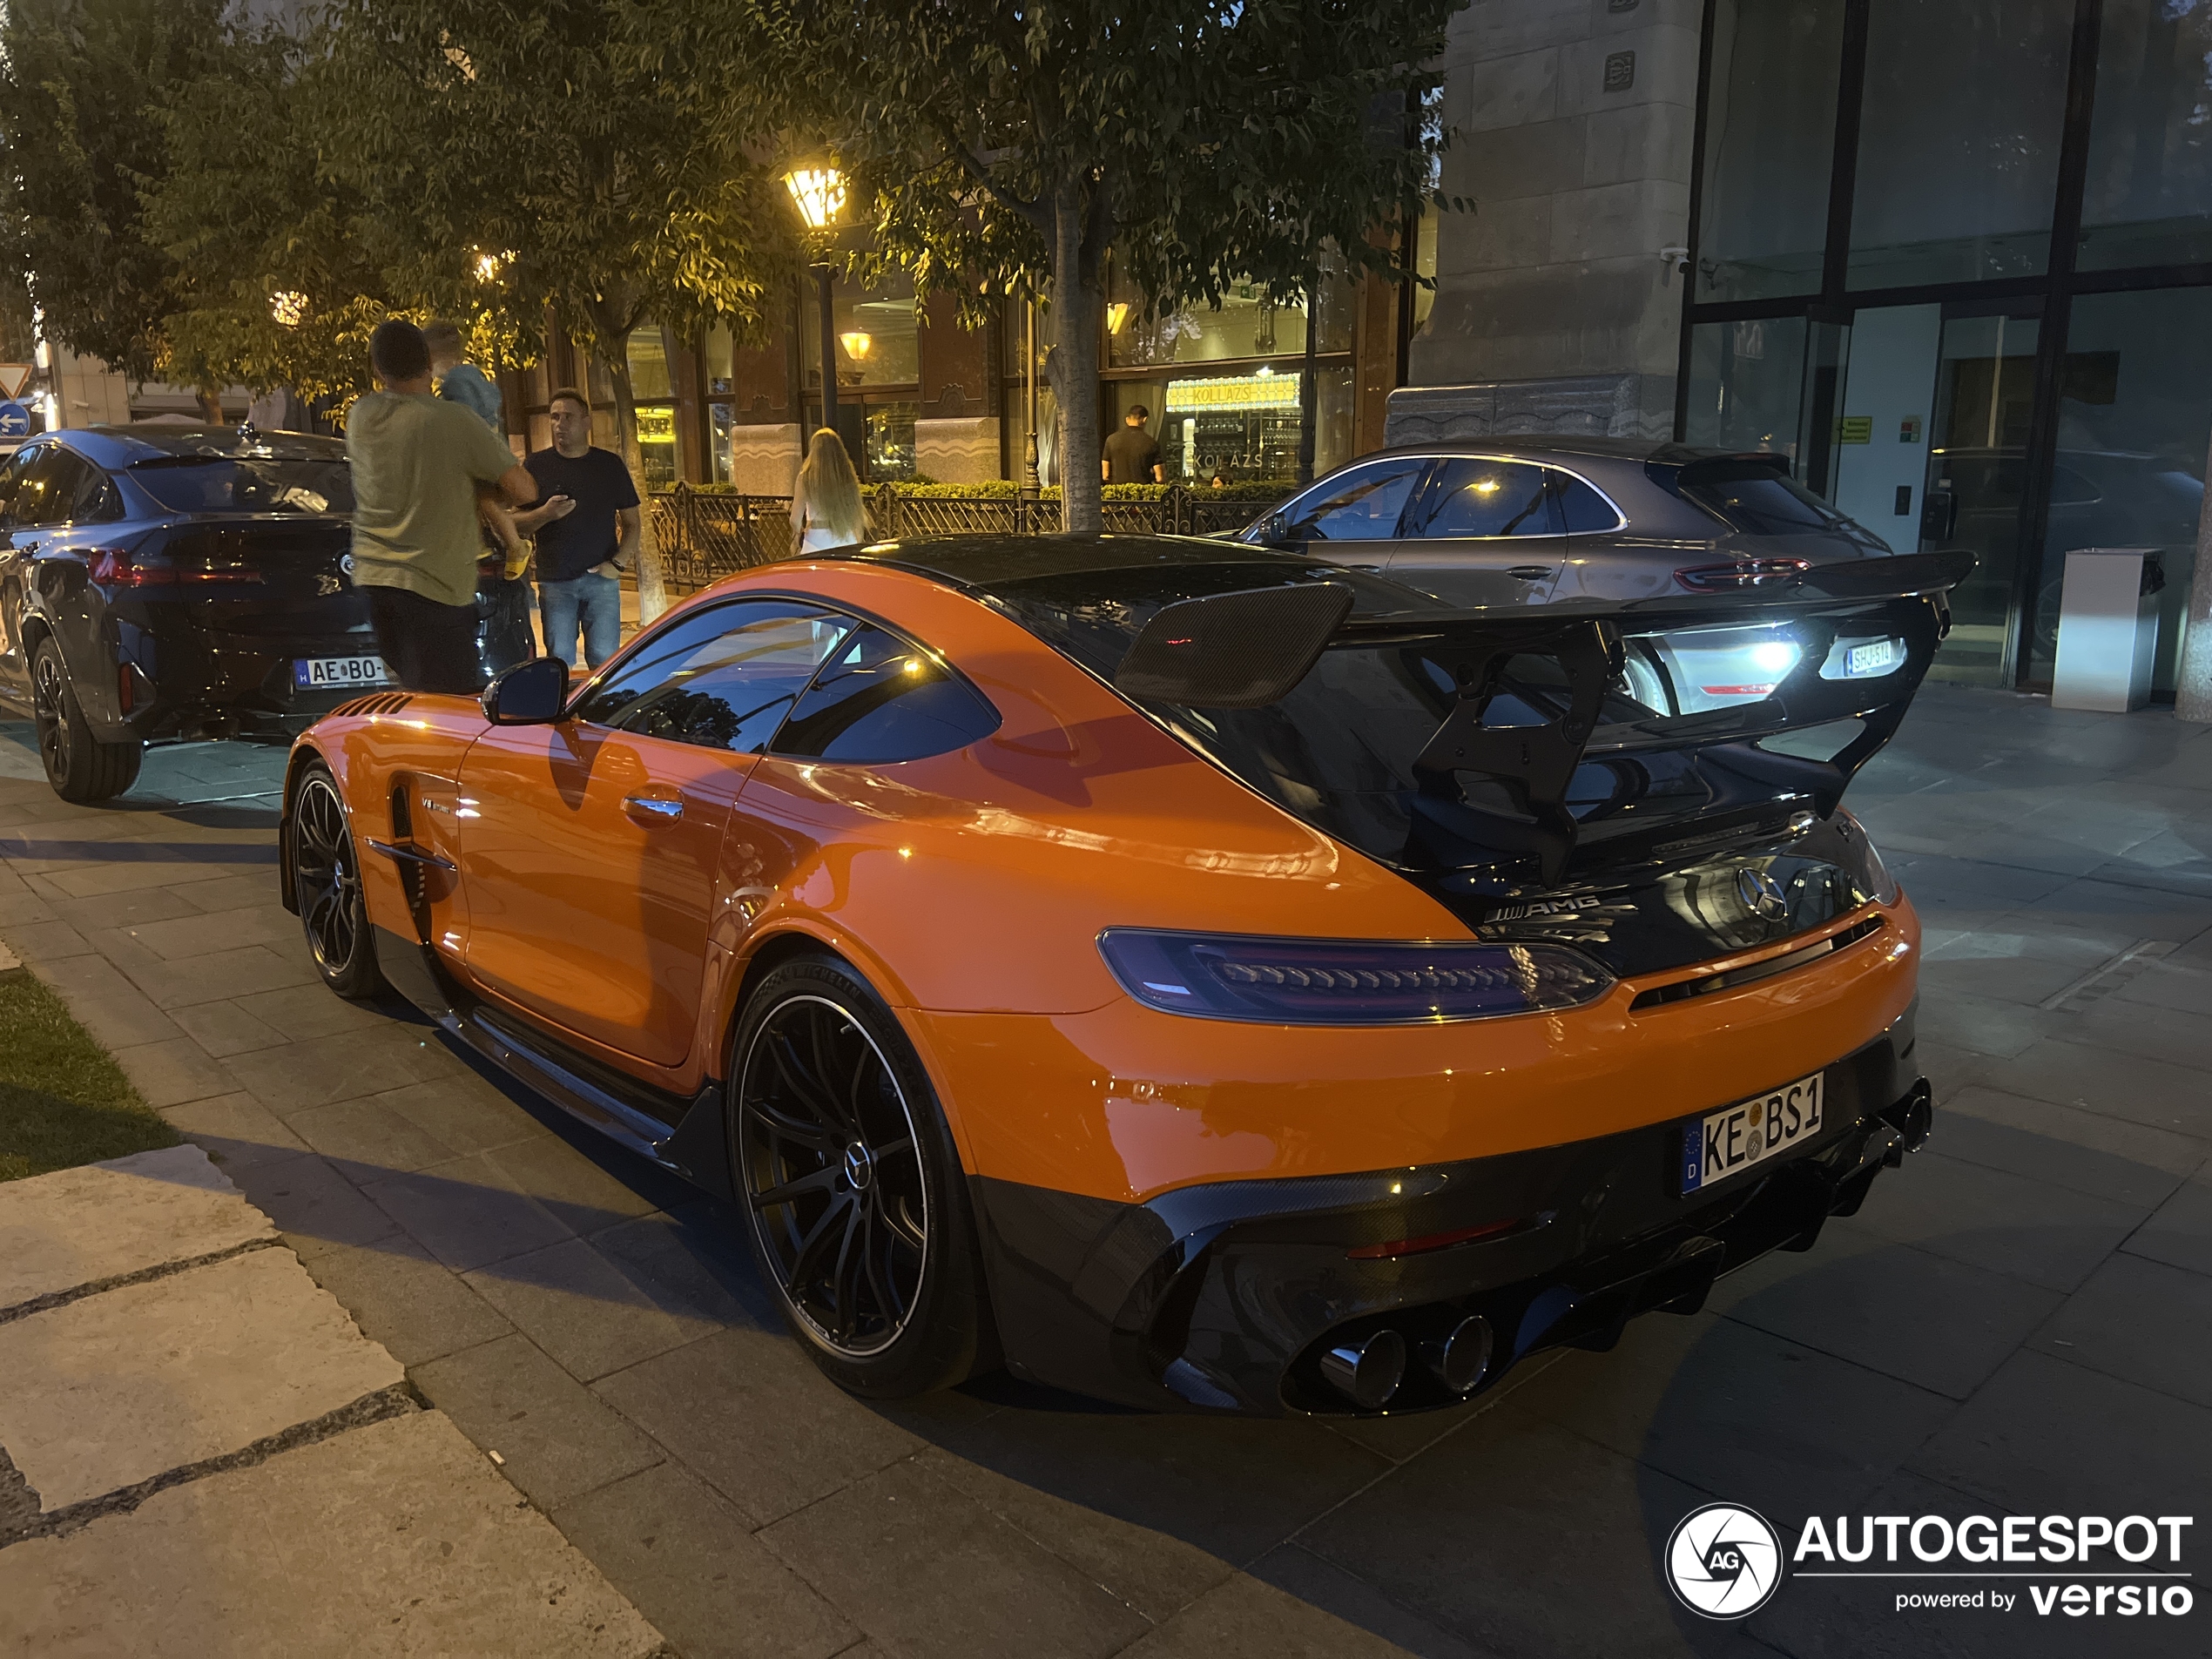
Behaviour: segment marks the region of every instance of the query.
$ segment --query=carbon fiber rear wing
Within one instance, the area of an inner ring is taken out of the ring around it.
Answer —
[[[1328,650],[1406,648],[1449,670],[1458,693],[1413,765],[1419,786],[1408,858],[1452,868],[1533,854],[1542,882],[1556,884],[1578,852],[1613,860],[1665,854],[1763,828],[1781,805],[1826,817],[1860,768],[1894,735],[1950,624],[1946,595],[1973,569],[1973,555],[1959,550],[1817,566],[1786,584],[1609,605],[1413,610],[1353,616],[1352,587],[1323,580],[1193,598],[1165,606],[1143,627],[1113,678],[1116,687],[1138,700],[1218,709],[1260,709],[1290,696]],[[1801,651],[1796,664],[1763,699],[1700,713],[1670,716],[1626,705],[1621,691],[1627,651],[1640,636],[1771,624],[1788,624]],[[1632,802],[1575,813],[1569,800],[1578,773],[1594,765],[1642,781]],[[1762,746],[1781,733],[1852,721],[1859,729],[1824,760]],[[1860,639],[1902,644],[1901,660],[1880,674],[1838,673],[1838,647]],[[1499,724],[1487,718],[1509,690],[1516,710],[1544,715],[1538,724]],[[1669,792],[1649,787],[1662,771],[1670,778]]]

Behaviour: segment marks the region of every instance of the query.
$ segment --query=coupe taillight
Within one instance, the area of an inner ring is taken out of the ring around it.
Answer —
[[[1678,569],[1674,572],[1676,583],[1695,592],[1715,592],[1795,585],[1811,566],[1810,561],[1784,558],[1761,558]]]
[[[1190,1016],[1266,1023],[1350,1025],[1429,1023],[1503,1016],[1576,1006],[1603,995],[1614,981],[1600,964],[1568,948],[1544,944],[1411,943],[1219,935],[1115,927],[1100,934],[1098,945],[1109,968],[1130,996],[1155,1008]]]

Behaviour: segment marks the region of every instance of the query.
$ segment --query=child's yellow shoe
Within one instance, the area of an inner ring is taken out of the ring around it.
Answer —
[[[526,548],[508,553],[503,570],[505,579],[512,581],[520,579],[529,569],[531,560],[530,551]]]

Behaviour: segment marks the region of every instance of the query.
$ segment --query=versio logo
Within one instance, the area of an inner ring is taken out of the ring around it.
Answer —
[[[1665,1575],[1676,1595],[1693,1612],[1715,1620],[1743,1618],[1765,1604],[1778,1587],[1782,1575],[1782,1545],[1774,1529],[1757,1513],[1739,1506],[1718,1503],[1697,1508],[1678,1523],[1667,1544]]]

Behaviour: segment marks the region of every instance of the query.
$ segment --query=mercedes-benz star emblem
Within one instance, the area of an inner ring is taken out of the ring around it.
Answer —
[[[1664,1574],[1676,1597],[1695,1614],[1714,1620],[1740,1620],[1763,1607],[1778,1588],[1782,1575],[1783,1545],[1777,1533],[1757,1513],[1739,1506],[1718,1502],[1696,1509],[1677,1525],[1667,1543]]]
[[[1767,871],[1747,867],[1738,869],[1736,879],[1738,894],[1746,907],[1764,920],[1780,920],[1787,914],[1787,900],[1782,887]]]

